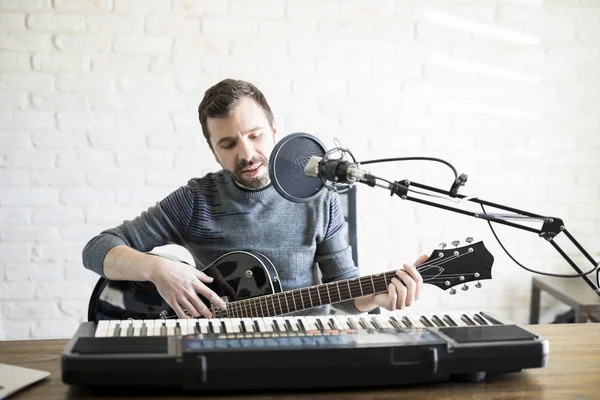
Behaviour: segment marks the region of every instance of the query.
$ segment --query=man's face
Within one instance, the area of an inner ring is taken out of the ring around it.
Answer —
[[[251,98],[243,97],[231,115],[225,118],[207,118],[207,125],[214,154],[217,161],[232,177],[239,184],[250,189],[261,189],[270,183],[268,171],[268,160],[275,143],[274,136],[276,132],[275,127],[271,127],[262,108]]]

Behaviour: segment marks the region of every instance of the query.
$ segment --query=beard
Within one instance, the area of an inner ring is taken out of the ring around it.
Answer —
[[[251,189],[262,189],[270,183],[270,178],[268,172],[268,159],[259,155],[248,161],[242,160],[238,163],[233,171],[226,170],[233,180],[244,187]],[[249,167],[262,165],[265,169],[265,174],[249,178],[244,176],[242,170]]]

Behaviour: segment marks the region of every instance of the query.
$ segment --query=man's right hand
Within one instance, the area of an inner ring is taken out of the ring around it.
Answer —
[[[191,318],[183,311],[182,306],[193,317],[203,316],[207,318],[212,318],[211,310],[207,307],[199,296],[200,295],[213,302],[222,309],[225,309],[225,304],[219,296],[204,284],[211,283],[213,278],[198,270],[193,266],[180,262],[164,259],[160,259],[150,278],[156,287],[160,295],[171,307],[175,311],[179,318]]]

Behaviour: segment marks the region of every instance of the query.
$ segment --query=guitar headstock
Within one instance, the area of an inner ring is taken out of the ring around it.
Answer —
[[[492,278],[491,271],[494,259],[491,253],[487,250],[482,242],[472,243],[473,239],[469,237],[465,240],[469,245],[458,247],[460,242],[456,240],[451,243],[453,247],[449,249],[447,243],[441,243],[440,248],[433,251],[429,257],[429,259],[418,267],[424,283],[434,285],[444,290],[451,289],[449,294],[456,294],[455,286],[461,285],[462,290],[468,290],[466,283],[476,281],[475,287],[479,288],[482,286],[480,281]]]

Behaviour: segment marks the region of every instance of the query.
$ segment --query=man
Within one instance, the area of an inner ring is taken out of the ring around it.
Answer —
[[[152,281],[163,298],[182,319],[186,317],[185,309],[192,315],[210,317],[211,313],[199,296],[203,296],[224,308],[224,302],[206,285],[213,279],[200,271],[221,255],[234,250],[257,251],[267,256],[276,267],[284,291],[319,284],[315,263],[319,266],[323,283],[358,277],[359,271],[352,261],[351,250],[345,238],[346,226],[336,193],[324,191],[313,201],[305,204],[292,203],[280,197],[270,183],[268,172],[269,156],[275,144],[276,127],[271,109],[262,93],[252,84],[242,81],[226,79],[207,90],[198,110],[202,131],[217,161],[224,170],[194,179],[133,220],[103,232],[91,240],[83,250],[84,266],[111,280]],[[379,306],[392,310],[409,306],[418,298],[422,280],[415,268],[406,264],[392,280],[386,293],[362,297],[333,306],[349,313],[365,312]],[[199,268],[143,253],[169,243],[179,244],[189,250]],[[325,312],[322,307],[308,311],[313,314]],[[424,255],[414,265],[425,261]]]

